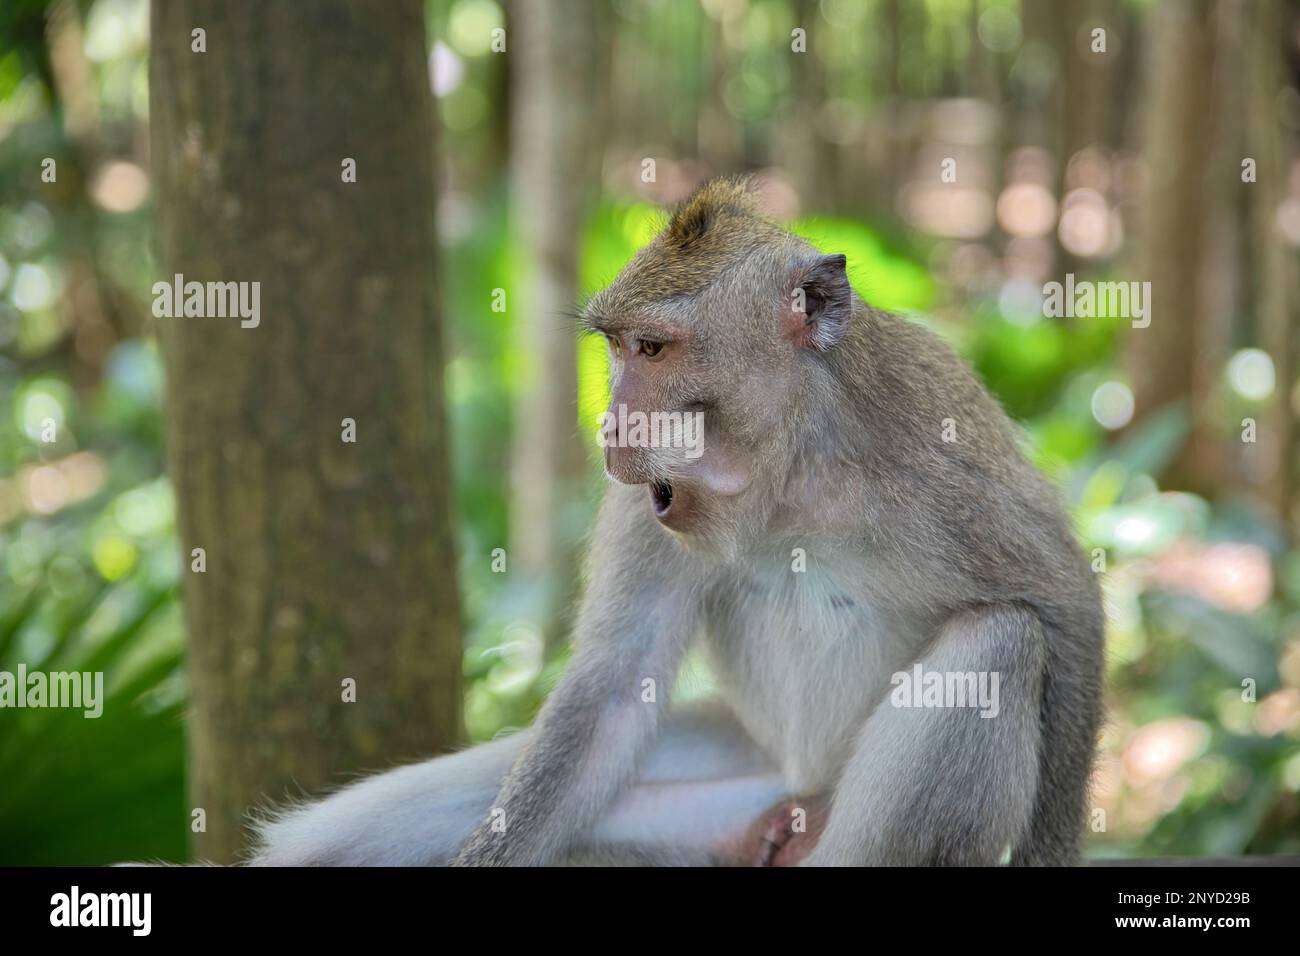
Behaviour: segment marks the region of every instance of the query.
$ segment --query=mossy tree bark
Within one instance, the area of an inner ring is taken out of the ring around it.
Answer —
[[[159,280],[260,282],[260,325],[242,329],[238,318],[159,318],[168,371],[169,461],[177,496],[193,703],[189,775],[193,805],[206,810],[207,830],[196,837],[198,856],[226,863],[246,845],[246,813],[259,804],[343,780],[345,774],[441,751],[460,737],[461,657],[436,285],[431,100],[420,0],[277,0],[235,4],[212,0],[169,0],[153,3],[150,60],[152,161],[161,228]],[[191,552],[205,549],[206,570],[192,571]],[[191,49],[195,29],[205,30],[206,53]],[[344,159],[356,160],[356,182],[344,182]],[[343,683],[355,679],[356,702],[343,701]],[[345,442],[343,419],[355,421],[355,442]]]

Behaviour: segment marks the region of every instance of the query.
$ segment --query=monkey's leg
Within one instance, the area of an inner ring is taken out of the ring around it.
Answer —
[[[830,821],[807,865],[992,865],[1027,832],[1036,791],[1040,727],[1039,713],[1045,660],[1041,622],[1021,606],[989,606],[964,610],[949,619],[925,655],[920,658],[922,685],[916,687],[916,667],[881,701],[864,726],[833,796]],[[958,683],[969,692],[973,683],[989,692],[985,702],[966,700],[966,706],[953,706]],[[939,706],[927,706],[926,682],[936,680],[955,689],[938,697]]]
[[[726,709],[713,703],[684,707],[666,717],[659,740],[647,757],[637,784],[620,798],[568,861],[577,863],[703,864],[717,859],[760,811],[782,795],[781,778]],[[259,827],[262,847],[252,861],[256,865],[422,865],[447,863],[473,830],[488,817],[503,778],[532,731],[526,731],[458,753],[367,778],[313,804],[290,809]]]

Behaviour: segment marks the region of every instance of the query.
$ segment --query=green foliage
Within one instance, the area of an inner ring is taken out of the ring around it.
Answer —
[[[104,673],[102,712],[99,717],[87,717],[84,709],[30,708],[5,712],[0,746],[0,865],[96,865],[131,859],[185,860],[188,817],[184,791],[184,695],[175,593],[131,578],[111,586],[96,584],[86,599],[59,598],[46,589],[34,589],[0,624],[0,669],[15,673],[21,662],[30,671]]]
[[[846,254],[850,280],[860,295],[879,309],[905,313],[921,312],[933,304],[936,286],[929,273],[912,255],[887,249],[881,236],[864,223],[845,219],[822,217],[813,217],[790,223],[790,228],[822,251]]]

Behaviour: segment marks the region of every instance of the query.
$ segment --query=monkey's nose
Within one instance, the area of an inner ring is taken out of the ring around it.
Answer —
[[[647,480],[639,475],[633,455],[634,449],[606,445],[605,450],[605,467],[607,475],[617,481],[624,484],[639,484]]]

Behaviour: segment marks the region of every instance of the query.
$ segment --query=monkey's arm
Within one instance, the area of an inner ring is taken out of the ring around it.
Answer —
[[[540,712],[531,739],[508,774],[489,815],[475,831],[457,857],[455,865],[537,865],[552,862],[587,834],[634,777],[640,758],[653,742],[672,682],[696,624],[696,597],[662,528],[630,527],[647,508],[643,489],[614,488],[605,500],[594,541],[598,544],[591,557],[589,586],[578,618],[575,653],[561,681]]]
[[[1039,710],[1044,676],[1045,653],[1041,623],[1029,609],[1015,605],[993,605],[959,611],[949,619],[928,651],[919,659],[923,672],[942,676],[973,673],[978,677],[997,674],[997,684],[988,706],[899,707],[892,693],[882,700],[864,726],[833,795],[830,821],[806,865],[994,865],[1008,846],[1020,841],[1027,831],[1037,787],[1040,732]]]

